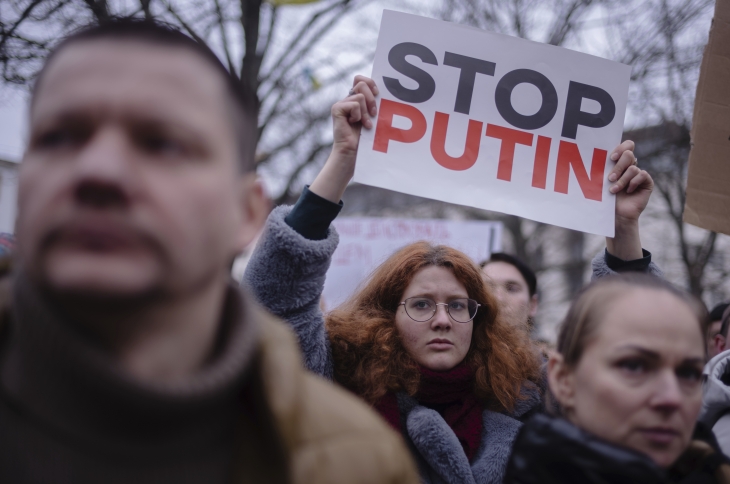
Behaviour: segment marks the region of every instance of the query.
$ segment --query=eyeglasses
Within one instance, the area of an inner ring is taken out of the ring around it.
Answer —
[[[406,313],[413,320],[419,322],[425,322],[430,320],[435,314],[439,305],[443,305],[451,318],[455,321],[461,323],[467,323],[475,318],[478,309],[481,305],[474,300],[467,298],[460,298],[454,299],[446,303],[437,303],[430,298],[420,297],[411,297],[398,304],[403,305]]]

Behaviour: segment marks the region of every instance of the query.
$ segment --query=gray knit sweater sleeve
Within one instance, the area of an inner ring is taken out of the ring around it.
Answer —
[[[601,251],[592,259],[592,281],[603,277],[618,274],[614,271],[607,265],[605,258],[605,251]],[[659,277],[663,277],[663,273],[659,267],[652,261],[646,269],[645,273]]]
[[[339,237],[334,227],[330,227],[327,238],[323,240],[309,240],[298,233],[283,220],[292,208],[288,206],[280,206],[273,210],[268,219],[264,230],[246,268],[242,281],[261,304],[274,314],[288,322],[297,335],[307,369],[332,380],[333,371],[331,350],[324,324],[324,318],[319,305],[326,275],[333,253],[338,245]]]

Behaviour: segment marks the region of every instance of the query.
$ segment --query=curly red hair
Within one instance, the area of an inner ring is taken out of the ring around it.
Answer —
[[[434,246],[426,242],[416,242],[398,251],[376,269],[364,286],[346,303],[327,315],[326,324],[332,348],[336,381],[373,404],[387,393],[404,391],[414,396],[419,388],[420,374],[418,365],[405,349],[395,325],[395,315],[402,296],[417,271],[429,266],[447,267],[464,286],[470,298],[477,300],[481,305],[474,320],[471,345],[465,359],[475,370],[475,394],[484,405],[495,410],[511,411],[520,397],[522,385],[527,381],[536,381],[539,376],[539,363],[525,336],[499,317],[498,304],[485,283],[480,270],[469,257],[457,250],[443,245]]]

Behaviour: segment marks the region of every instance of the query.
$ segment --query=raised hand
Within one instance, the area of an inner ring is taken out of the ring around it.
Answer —
[[[617,162],[609,176],[609,181],[614,183],[609,190],[617,196],[616,205],[616,219],[623,221],[636,221],[647,206],[654,184],[652,179],[648,172],[639,168],[637,164],[637,160],[633,152],[635,146],[633,141],[627,140],[614,149],[610,159]]]
[[[613,150],[610,159],[616,163],[608,178],[609,182],[613,183],[609,190],[616,195],[616,209],[615,234],[614,238],[607,238],[607,248],[610,253],[624,260],[633,260],[643,257],[639,234],[638,221],[641,214],[647,205],[654,186],[653,180],[647,171],[638,168],[637,160],[633,152],[635,145],[633,141],[627,139]]]
[[[353,82],[353,87],[348,97],[334,104],[332,108],[333,126],[333,146],[331,154],[320,172],[310,187],[310,191],[332,202],[338,203],[354,173],[357,149],[362,127],[370,130],[373,126],[372,117],[377,114],[377,107],[375,98],[378,94],[378,88],[372,79],[358,75]]]

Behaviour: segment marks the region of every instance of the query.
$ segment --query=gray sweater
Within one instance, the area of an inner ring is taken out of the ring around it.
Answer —
[[[327,270],[339,240],[336,230],[331,226],[328,235],[324,240],[309,240],[294,230],[284,220],[292,207],[275,208],[269,217],[264,231],[245,271],[243,282],[266,308],[289,323],[298,336],[307,368],[320,375],[332,380],[333,364],[330,345],[319,305]],[[407,432],[404,436],[418,464],[422,480],[426,483],[484,483],[501,484],[512,444],[522,423],[517,419],[541,403],[536,391],[526,390],[527,400],[520,401],[514,413],[510,415],[485,410],[483,414],[484,429],[479,450],[473,462],[469,462],[455,434],[436,411],[420,405],[413,399],[403,394],[397,397]],[[593,277],[602,277],[613,273],[601,252],[593,261]],[[653,273],[660,273],[653,263],[648,270]]]

